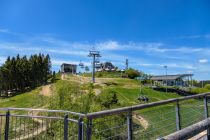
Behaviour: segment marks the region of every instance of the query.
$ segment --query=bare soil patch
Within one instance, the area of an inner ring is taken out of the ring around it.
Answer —
[[[46,96],[51,96],[51,85],[46,85],[44,86],[43,86],[41,91],[40,94]]]

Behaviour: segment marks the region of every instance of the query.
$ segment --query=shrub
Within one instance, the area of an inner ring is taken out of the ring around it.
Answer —
[[[134,69],[130,68],[124,72],[128,75],[129,78],[133,79],[139,76],[140,74],[140,72]]]
[[[204,88],[210,90],[210,84],[206,84]]]
[[[194,93],[195,94],[204,93],[210,91],[208,89],[204,88],[192,88],[190,92]]]
[[[118,103],[118,100],[117,95],[115,91],[108,91],[110,92],[106,92],[100,95],[98,100],[101,105],[102,106],[106,108],[111,108],[111,106]]]
[[[102,77],[103,75],[103,74],[99,72],[99,73],[96,74],[96,77]]]

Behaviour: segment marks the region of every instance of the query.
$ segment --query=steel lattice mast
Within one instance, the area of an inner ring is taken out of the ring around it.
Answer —
[[[98,51],[90,51],[88,57],[93,57],[92,68],[92,82],[95,83],[95,69],[96,59],[97,57],[101,57],[100,52]]]

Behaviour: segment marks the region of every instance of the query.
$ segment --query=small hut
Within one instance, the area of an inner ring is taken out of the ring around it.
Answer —
[[[61,72],[64,73],[69,73],[76,74],[77,69],[77,65],[73,64],[71,64],[63,63],[61,66]]]

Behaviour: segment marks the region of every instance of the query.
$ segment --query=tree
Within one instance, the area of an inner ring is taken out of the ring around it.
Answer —
[[[50,57],[51,56],[42,54],[36,55],[32,55],[28,60],[26,56],[20,57],[19,53],[16,57],[11,57],[13,58],[8,57],[4,64],[0,68],[0,79],[1,83],[0,86],[0,90],[3,91],[7,92],[10,90],[22,91],[26,89],[27,88],[32,88],[43,84],[47,82],[47,81],[51,75],[51,66]]]
[[[140,72],[139,76],[139,80],[140,80],[142,84],[151,84],[152,83],[151,76],[142,72]]]
[[[133,79],[139,76],[140,76],[140,72],[134,69],[130,68],[125,71],[125,72],[128,76],[129,78]]]
[[[52,83],[55,82],[56,76],[56,74],[54,70],[52,76],[51,81]]]
[[[86,74],[89,70],[89,67],[87,66],[85,66],[85,68]]]

